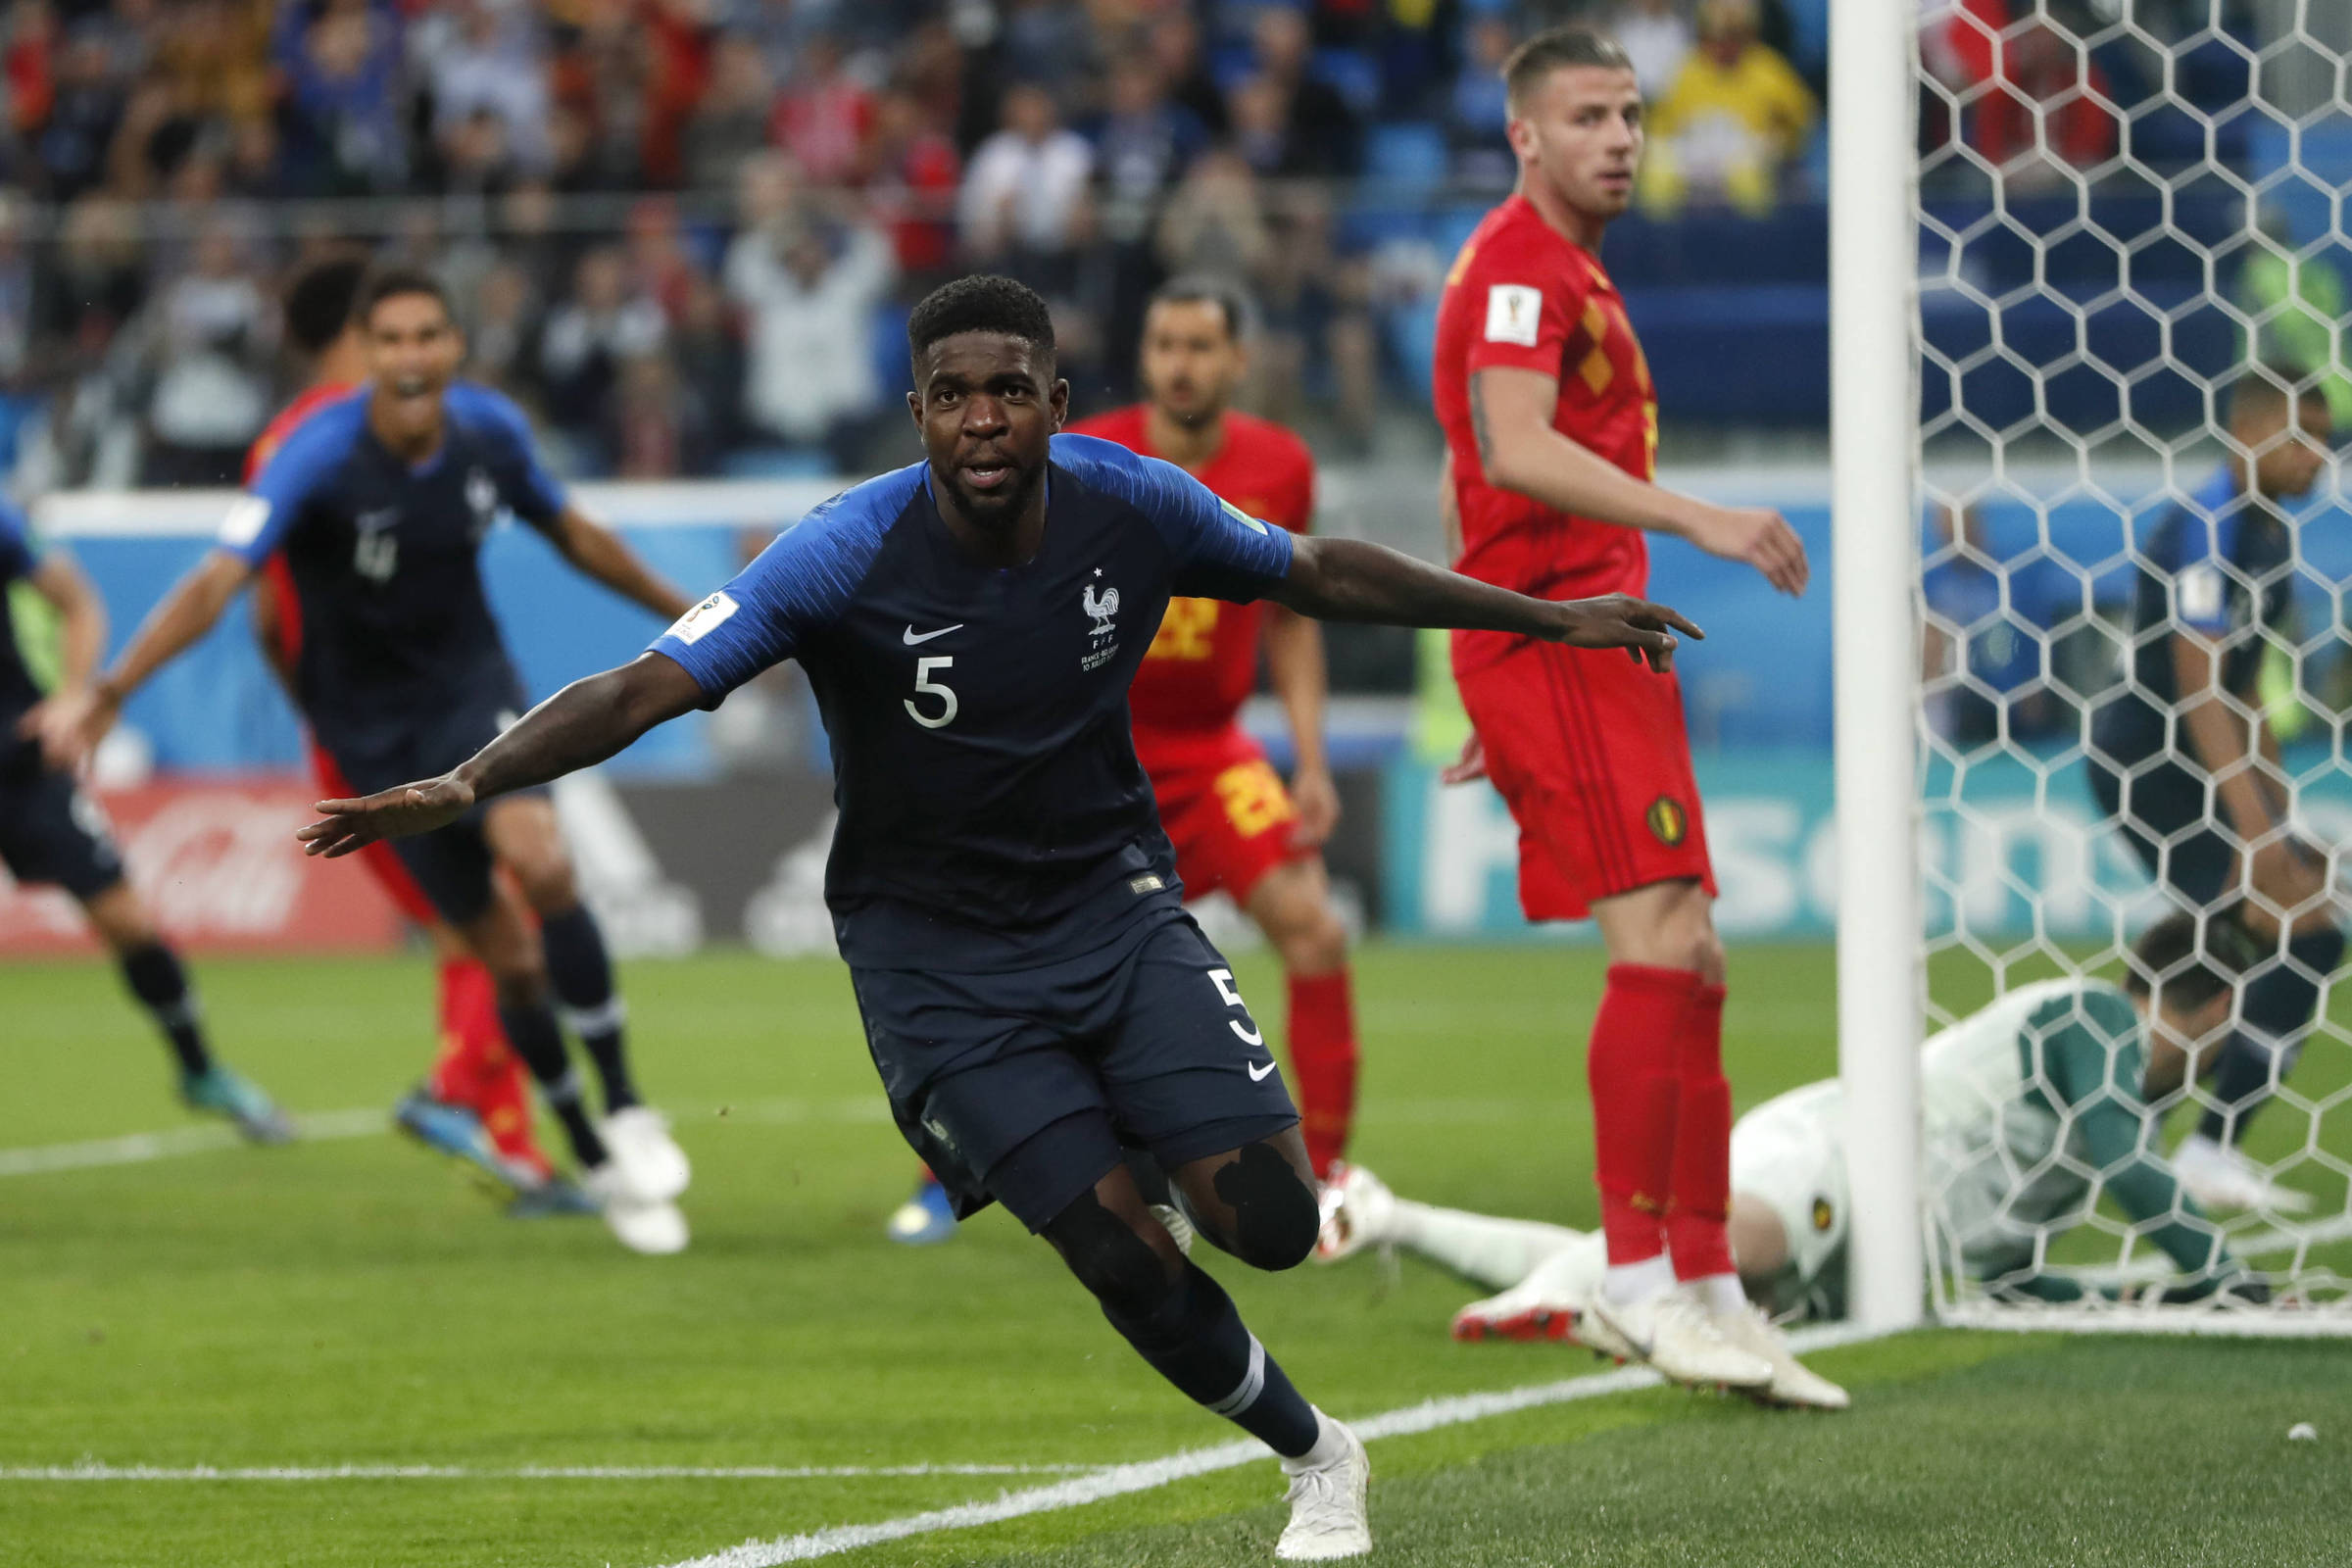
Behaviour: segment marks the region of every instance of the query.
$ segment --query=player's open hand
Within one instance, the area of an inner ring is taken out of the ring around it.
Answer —
[[[1340,800],[1332,774],[1324,767],[1301,767],[1295,772],[1290,784],[1290,792],[1296,811],[1291,837],[1292,847],[1302,850],[1318,849],[1329,840],[1340,816]]]
[[[1673,609],[1619,593],[1592,599],[1559,602],[1552,607],[1560,615],[1556,640],[1577,648],[1624,648],[1637,662],[1645,662],[1656,672],[1670,671],[1679,643],[1673,632],[1679,631],[1703,641],[1704,631]]]
[[[36,742],[48,766],[74,772],[87,760],[113,723],[115,715],[113,708],[88,692],[58,693],[37,704],[20,718],[17,728],[20,738]]]
[[[323,818],[298,830],[296,837],[304,843],[306,856],[341,858],[381,840],[426,833],[455,821],[474,805],[473,788],[453,774],[440,778],[403,785],[363,798],[319,801],[314,807]]]
[[[1700,505],[1686,531],[1690,541],[1714,556],[1745,563],[1761,572],[1776,589],[1791,596],[1801,596],[1809,581],[1809,563],[1802,541],[1781,514],[1769,508],[1728,508]]]
[[[1466,740],[1456,760],[1442,770],[1440,777],[1443,784],[1449,786],[1471,783],[1489,777],[1489,772],[1481,738],[1474,730]]]

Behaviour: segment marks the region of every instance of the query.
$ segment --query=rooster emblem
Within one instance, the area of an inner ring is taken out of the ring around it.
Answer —
[[[1094,635],[1108,635],[1114,630],[1113,619],[1120,606],[1120,592],[1114,587],[1104,590],[1099,598],[1091,582],[1082,588],[1082,609],[1095,620]]]

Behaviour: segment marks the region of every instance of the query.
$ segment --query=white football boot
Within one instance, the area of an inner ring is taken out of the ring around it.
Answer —
[[[2236,1150],[2194,1133],[2175,1150],[2169,1161],[2182,1189],[2206,1210],[2265,1210],[2277,1213],[2299,1213],[2311,1209],[2314,1200],[2308,1194],[2278,1186]]]
[[[1285,1458],[1282,1466],[1290,1481],[1287,1498],[1293,1513],[1275,1547],[1278,1559],[1298,1561],[1342,1559],[1366,1554],[1373,1548],[1368,1519],[1369,1459],[1363,1446],[1349,1429],[1317,1411],[1326,1433],[1341,1439],[1341,1451],[1326,1463],[1312,1466]]]
[[[1576,1338],[1595,1350],[1621,1361],[1643,1361],[1669,1380],[1692,1388],[1759,1389],[1771,1384],[1774,1369],[1766,1358],[1730,1343],[1703,1305],[1689,1291],[1679,1288],[1657,1293],[1632,1303],[1612,1303],[1604,1291],[1596,1293],[1577,1328]]]
[[[1730,1345],[1765,1359],[1772,1369],[1771,1382],[1759,1389],[1743,1391],[1760,1402],[1790,1407],[1836,1411],[1848,1409],[1851,1400],[1845,1390],[1802,1365],[1791,1352],[1786,1339],[1760,1309],[1750,1305],[1734,1314],[1714,1313],[1711,1321]]]
[[[1383,1182],[1365,1167],[1342,1163],[1335,1168],[1334,1179],[1321,1186],[1322,1222],[1313,1254],[1317,1262],[1332,1263],[1349,1256],[1367,1246],[1386,1245],[1396,1209],[1396,1198]]]
[[[1496,1338],[1525,1342],[1582,1342],[1579,1324],[1588,1311],[1594,1285],[1591,1261],[1572,1249],[1544,1259],[1516,1286],[1461,1308],[1452,1320],[1451,1335],[1456,1341],[1471,1342]]]
[[[621,1172],[620,1180],[642,1204],[671,1203],[687,1190],[692,1174],[686,1155],[671,1137],[665,1117],[652,1107],[640,1104],[612,1113],[599,1124],[598,1132],[611,1153],[610,1165]]]
[[[644,1255],[668,1255],[682,1251],[689,1243],[689,1229],[684,1215],[674,1202],[663,1200],[647,1200],[633,1184],[617,1158],[612,1158],[584,1172],[578,1185],[596,1202],[608,1227],[627,1250]]]

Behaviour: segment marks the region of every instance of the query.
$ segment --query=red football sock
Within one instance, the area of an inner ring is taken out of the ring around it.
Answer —
[[[521,1062],[507,1044],[497,1014],[495,983],[485,967],[469,957],[445,961],[440,972],[442,1050],[433,1073],[432,1086],[435,1097],[475,1110],[496,1150],[544,1176],[553,1170],[534,1136],[527,1075]]]
[[[1695,972],[1613,963],[1594,1022],[1588,1057],[1588,1074],[1594,1114],[1595,1171],[1608,1262],[1612,1267],[1644,1261],[1668,1250],[1664,1219],[1673,1172],[1679,1082],[1676,1072],[1677,1045],[1701,983]]]
[[[1721,1035],[1725,989],[1717,984],[1698,986],[1676,1044],[1680,1088],[1666,1230],[1677,1279],[1687,1281],[1736,1271],[1726,1233],[1730,1195],[1729,1143],[1733,1121],[1731,1090],[1721,1067]]]
[[[1289,1041],[1290,1065],[1301,1114],[1301,1129],[1311,1166],[1318,1178],[1328,1177],[1331,1166],[1344,1156],[1350,1133],[1355,1102],[1359,1055],[1353,1020],[1350,976],[1345,967],[1333,973],[1310,977],[1292,975],[1288,978]]]

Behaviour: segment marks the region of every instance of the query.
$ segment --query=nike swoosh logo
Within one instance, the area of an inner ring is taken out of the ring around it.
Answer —
[[[1275,1070],[1277,1064],[1270,1059],[1261,1066],[1257,1064],[1246,1064],[1247,1071],[1253,1082],[1261,1081]]]
[[[906,627],[903,636],[903,640],[906,646],[914,646],[962,628],[964,622],[953,625],[917,635],[910,623]]]

